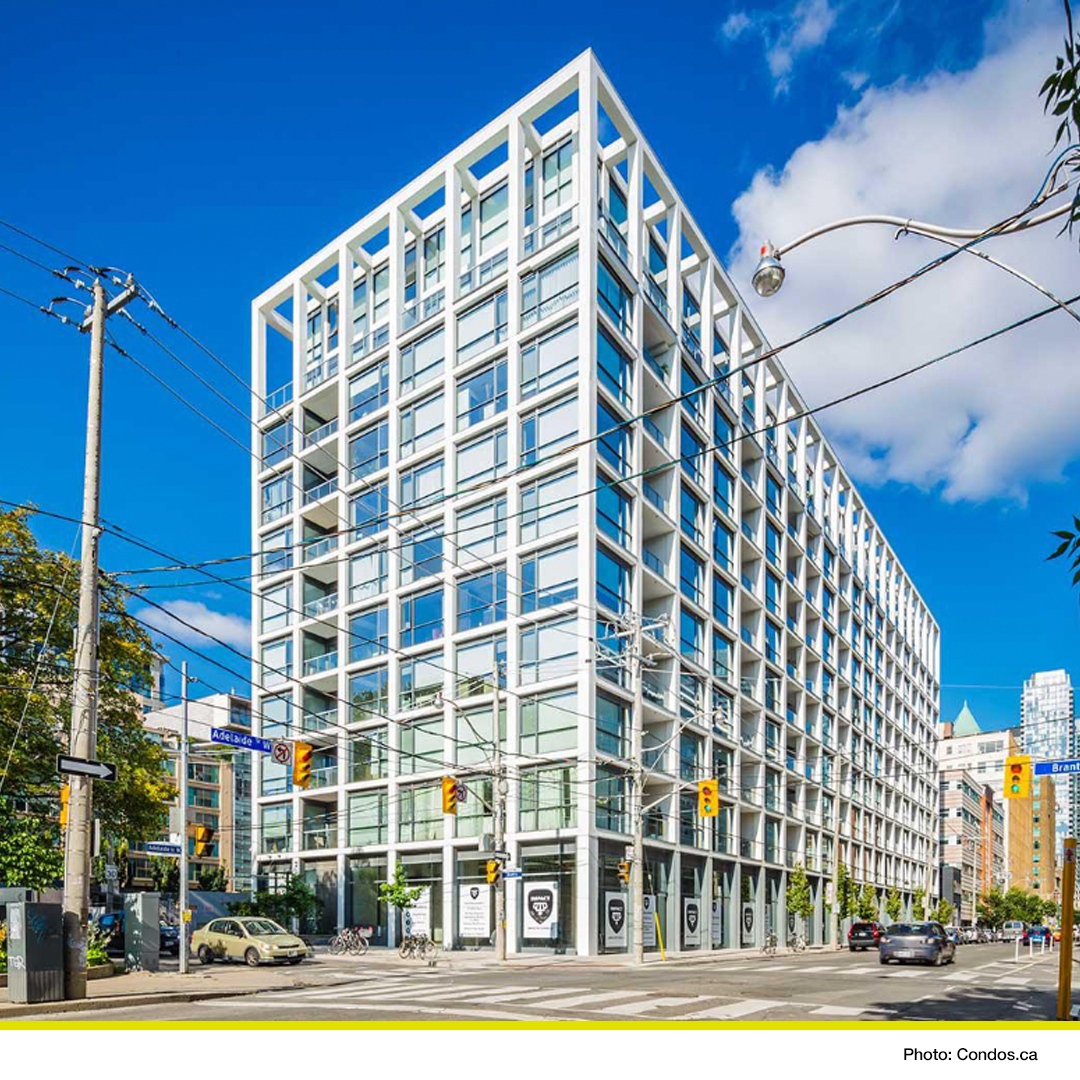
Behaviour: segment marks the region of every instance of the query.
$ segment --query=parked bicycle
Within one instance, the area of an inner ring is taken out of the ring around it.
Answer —
[[[788,938],[788,948],[794,952],[801,952],[806,950],[807,946],[807,941],[801,934],[796,934]]]
[[[341,927],[330,940],[329,949],[332,955],[339,955],[346,953],[353,955],[365,955],[369,947],[369,938],[372,932],[372,927]]]
[[[761,952],[766,955],[773,956],[776,954],[778,941],[774,933],[767,934],[761,946]]]
[[[402,941],[399,947],[399,955],[404,959],[418,959],[433,963],[438,957],[438,946],[425,934],[417,934],[415,935],[407,935]]]

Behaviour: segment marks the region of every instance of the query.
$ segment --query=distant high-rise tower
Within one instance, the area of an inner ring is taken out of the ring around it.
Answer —
[[[1024,684],[1021,703],[1022,741],[1025,752],[1037,758],[1050,759],[1064,759],[1072,757],[1077,748],[1076,724],[1074,718],[1074,693],[1070,678],[1065,669],[1034,673]],[[1062,848],[1061,840],[1068,834],[1075,835],[1080,821],[1080,782],[1076,777],[1056,781],[1056,849]]]

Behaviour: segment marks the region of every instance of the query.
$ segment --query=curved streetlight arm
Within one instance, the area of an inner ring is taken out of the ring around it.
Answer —
[[[896,238],[908,233],[932,239],[977,257],[999,268],[1034,288],[1078,322],[1080,322],[1080,315],[1060,298],[1033,279],[1011,266],[991,256],[981,249],[963,245],[939,235],[925,231],[912,224],[904,226],[897,230]]]
[[[778,258],[812,239],[829,232],[848,227],[865,224],[885,224],[935,237],[948,237],[965,240],[1012,234],[1041,224],[1069,211],[1071,204],[1067,203],[1059,207],[1029,219],[1021,221],[995,232],[993,229],[975,230],[954,229],[890,215],[867,215],[841,219],[813,229],[786,245],[774,248],[771,253]],[[1061,193],[1067,189],[1067,185],[1062,185],[1045,196],[1044,201]]]

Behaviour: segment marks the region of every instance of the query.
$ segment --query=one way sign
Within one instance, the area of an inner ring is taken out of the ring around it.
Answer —
[[[57,771],[62,774],[69,774],[89,776],[93,778],[110,782],[116,780],[117,772],[115,764],[62,755],[57,755]]]

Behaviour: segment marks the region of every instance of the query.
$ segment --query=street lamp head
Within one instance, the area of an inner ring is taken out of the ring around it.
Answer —
[[[785,272],[778,254],[771,243],[767,242],[761,247],[761,256],[752,278],[752,283],[755,290],[761,297],[766,298],[771,296],[778,292],[784,282]]]

